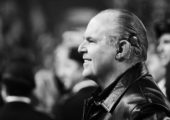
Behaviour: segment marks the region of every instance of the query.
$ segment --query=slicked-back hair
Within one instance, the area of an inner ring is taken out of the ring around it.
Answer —
[[[118,29],[119,41],[125,39],[127,39],[131,44],[133,48],[132,53],[137,59],[141,61],[145,61],[147,59],[147,55],[148,43],[146,29],[144,25],[140,19],[134,14],[129,11],[122,9],[108,9],[103,11],[98,15],[103,14],[108,14],[110,18],[114,23],[113,24],[117,23]]]

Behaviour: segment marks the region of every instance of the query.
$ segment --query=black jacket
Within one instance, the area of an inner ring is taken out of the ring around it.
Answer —
[[[83,120],[146,120],[144,119],[151,120],[160,120],[170,115],[169,103],[154,81],[153,81],[151,76],[143,63],[139,63],[134,66],[128,70],[107,88],[103,91],[99,89],[86,101],[84,111]]]
[[[56,120],[58,119],[63,120],[81,120],[83,114],[83,110],[84,100],[90,97],[92,92],[94,92],[94,90],[98,87],[94,86],[86,86],[76,93],[73,94],[69,96],[69,98],[67,99],[61,104],[57,106],[56,105],[57,109],[54,112],[54,113]]]
[[[10,103],[5,103],[1,109],[0,110],[0,120],[53,120],[49,117],[44,113],[39,112],[33,109],[33,107],[29,104],[22,102],[8,102]]]

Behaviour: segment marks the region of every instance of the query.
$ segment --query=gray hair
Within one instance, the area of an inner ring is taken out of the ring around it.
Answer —
[[[135,56],[138,60],[143,61],[147,59],[147,55],[148,43],[146,29],[145,27],[139,18],[134,14],[126,10],[118,9],[107,9],[109,10],[105,10],[98,14],[108,14],[112,20],[113,21],[115,22],[116,21],[118,28],[118,33],[119,37],[118,44],[120,40],[124,39],[128,40],[131,44],[133,48],[132,51],[133,56]]]

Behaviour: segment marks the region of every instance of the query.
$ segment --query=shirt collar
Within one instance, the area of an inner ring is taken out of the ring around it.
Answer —
[[[30,98],[26,97],[12,96],[7,96],[5,99],[6,102],[20,102],[29,103],[27,104],[31,103],[31,102]]]

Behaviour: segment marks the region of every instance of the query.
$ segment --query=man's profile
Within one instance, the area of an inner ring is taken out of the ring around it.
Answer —
[[[101,12],[91,19],[88,25],[84,35],[84,41],[80,45],[78,51],[83,54],[84,64],[83,76],[91,79],[95,81],[100,87],[85,103],[85,109],[84,113],[83,120],[146,120],[161,120],[170,115],[168,103],[164,95],[153,81],[151,75],[149,74],[145,64],[145,61],[147,57],[147,53],[148,43],[146,30],[143,24],[137,16],[130,12],[126,10],[116,10],[110,9]]]

